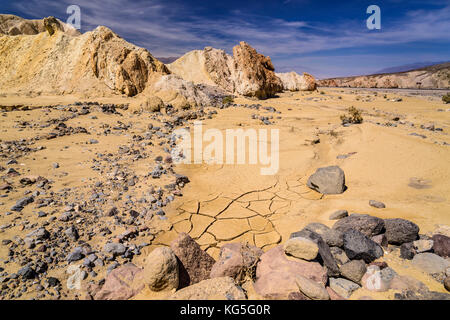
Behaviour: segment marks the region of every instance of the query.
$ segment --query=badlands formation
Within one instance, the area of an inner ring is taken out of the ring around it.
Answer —
[[[311,75],[277,74],[271,60],[243,42],[233,49],[233,56],[212,48],[192,52],[166,66],[145,50],[129,43],[104,26],[79,35],[54,17],[34,22],[3,14],[0,18],[0,132],[0,299],[293,299],[297,300],[360,299],[449,299],[450,282],[450,168],[449,107],[442,100],[442,92],[318,88]],[[279,171],[274,175],[261,176],[259,164],[174,164],[171,151],[178,145],[174,130],[193,126],[195,121],[202,121],[204,129],[279,129]],[[344,118],[350,106],[353,113]]]

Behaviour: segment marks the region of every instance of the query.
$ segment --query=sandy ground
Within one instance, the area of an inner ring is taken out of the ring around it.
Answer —
[[[443,225],[450,225],[450,138],[448,134],[450,127],[450,109],[436,96],[412,96],[396,92],[382,93],[366,90],[324,88],[315,93],[287,92],[276,98],[257,102],[242,98],[234,99],[237,104],[259,104],[276,108],[280,113],[242,108],[219,109],[215,118],[203,121],[203,129],[280,129],[280,169],[276,175],[264,176],[260,174],[261,165],[229,165],[185,164],[176,166],[176,172],[187,175],[191,181],[183,190],[183,197],[178,197],[164,209],[170,223],[133,262],[139,265],[148,253],[156,246],[169,244],[179,232],[187,232],[214,258],[218,257],[220,247],[225,243],[238,241],[250,243],[266,250],[287,240],[292,232],[298,231],[311,222],[321,222],[331,227],[334,222],[327,218],[336,210],[345,209],[352,213],[365,213],[383,218],[405,218],[418,224],[423,235]],[[74,135],[58,140],[45,141],[47,149],[33,154],[39,164],[26,157],[18,162],[32,174],[51,176],[59,187],[83,188],[85,179],[101,179],[86,164],[96,148],[113,149],[127,142],[126,137],[104,137],[96,147],[83,145],[88,138],[83,135]],[[306,180],[317,168],[336,164],[345,171],[347,189],[343,194],[322,196],[306,187]],[[384,258],[399,274],[413,274],[433,290],[445,292],[443,286],[427,275],[398,260],[398,252],[387,253]],[[74,102],[76,97],[53,98],[49,97],[22,99],[15,97],[0,97],[0,106],[25,105],[37,106]],[[25,111],[13,111],[0,118],[1,140],[22,139],[28,132],[14,129],[13,122],[19,113],[22,117]],[[352,105],[363,111],[364,123],[343,128],[339,118]],[[377,294],[360,289],[351,298],[367,295],[377,298],[393,298],[393,292]],[[19,194],[14,197],[0,200],[0,211],[5,211],[19,198]],[[123,122],[132,121],[139,122],[144,128],[149,119],[137,118],[125,112]],[[273,125],[264,125],[260,120],[251,118],[253,114],[272,117]],[[375,209],[368,204],[371,199],[385,202],[386,209]],[[61,175],[49,169],[57,161],[68,175]],[[443,131],[430,131],[419,127],[431,123]],[[0,235],[1,240],[20,232],[17,228]],[[148,169],[148,163],[144,161],[134,166],[135,171]],[[91,124],[87,118],[73,119],[88,128]],[[0,226],[12,218],[1,215]],[[125,103],[127,99],[117,98],[113,103]],[[67,144],[71,146],[69,154],[61,146]],[[0,257],[4,258],[7,250],[2,246]],[[403,98],[399,103],[391,100],[395,98]],[[101,122],[109,121],[99,115]],[[425,139],[411,133],[425,135]],[[337,159],[341,155],[349,155],[343,159]]]

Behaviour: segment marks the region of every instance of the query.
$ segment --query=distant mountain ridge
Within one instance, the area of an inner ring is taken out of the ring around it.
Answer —
[[[181,57],[156,57],[157,59],[165,64],[169,64],[175,61]]]
[[[440,61],[438,62],[420,62],[398,66],[388,67],[375,72],[375,73],[372,74],[394,73],[410,71],[417,69],[425,68],[426,67],[436,65],[443,64],[450,61]]]
[[[325,79],[318,81],[318,86],[329,87],[343,87],[366,88],[393,88],[416,89],[450,89],[450,61],[442,64],[433,65],[413,70],[390,73],[384,73],[347,77],[342,77]]]

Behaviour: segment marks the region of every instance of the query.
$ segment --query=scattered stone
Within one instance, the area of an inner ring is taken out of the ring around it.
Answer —
[[[64,231],[64,232],[66,236],[73,240],[78,240],[79,236],[77,228],[73,226],[72,226],[68,228]]]
[[[309,298],[313,300],[329,300],[330,298],[328,293],[323,284],[324,283],[319,283],[310,279],[307,278],[300,275],[299,275],[297,276],[296,277],[296,282],[299,288],[300,292],[307,296]]]
[[[348,262],[340,267],[341,274],[343,277],[348,279],[356,283],[360,283],[361,280],[363,276],[366,272],[366,265],[363,260],[353,260],[349,262]]]
[[[394,219],[386,219],[384,220],[386,232],[385,233],[389,244],[401,245],[401,244],[414,241],[418,238],[419,228],[417,225],[410,221],[403,219],[398,218]]]
[[[379,218],[365,214],[351,214],[351,215],[338,221],[333,225],[332,229],[345,233],[347,230],[352,229],[356,230],[362,233],[368,237],[372,237],[380,234],[384,230],[385,224],[383,220]]]
[[[256,275],[256,280],[254,284],[255,291],[262,296],[269,299],[285,299],[292,292],[298,291],[298,287],[295,281],[297,274],[325,285],[327,282],[327,270],[317,262],[313,261],[307,261],[286,256],[282,245],[278,245],[264,253],[260,258],[260,262],[257,264]]]
[[[201,249],[199,245],[186,233],[180,233],[177,239],[174,240],[171,244],[171,248],[179,260],[180,268],[179,279],[180,277],[180,288],[197,283],[210,277],[211,270],[216,261],[211,256]]]
[[[319,250],[319,256],[322,261],[321,261],[326,268],[329,276],[335,276],[339,275],[339,269],[335,261],[328,245],[319,234],[315,232],[308,229],[302,229],[301,231],[290,234],[290,238],[301,237],[309,239],[317,243]]]
[[[11,211],[21,212],[24,208],[24,207],[33,202],[34,202],[34,197],[30,196],[26,197],[25,197],[17,201],[15,205],[11,208]]]
[[[343,297],[349,299],[352,294],[355,290],[359,289],[360,287],[359,285],[353,282],[346,279],[340,278],[330,278],[330,288],[336,292],[339,295]]]
[[[60,283],[60,282],[57,278],[51,277],[50,277],[46,280],[48,281],[49,287],[55,287],[59,285]]]
[[[73,262],[78,261],[85,257],[85,255],[82,247],[77,247],[68,255],[66,259],[69,263]]]
[[[382,247],[382,248],[387,249],[388,247],[388,242],[386,236],[383,234],[379,234],[381,235],[378,235],[371,237],[372,242],[373,241]]]
[[[137,267],[133,263],[129,263],[122,266],[111,271],[106,277],[105,282],[101,289],[94,297],[95,300],[126,300],[131,298],[140,292],[144,287],[144,285],[139,277],[143,271],[143,270]]]
[[[447,291],[450,291],[450,276],[447,276],[444,280],[444,286]]]
[[[179,284],[179,272],[177,258],[171,249],[166,247],[160,247],[155,249],[147,256],[144,271],[142,274],[144,283],[148,285],[151,290],[157,291],[177,289]]]
[[[450,237],[443,235],[437,234],[432,237],[433,245],[433,249],[434,253],[442,257],[450,257]]]
[[[314,190],[323,194],[339,194],[345,192],[345,175],[343,170],[337,166],[326,167],[317,169],[315,173],[309,177],[307,184],[308,187]]]
[[[360,232],[352,229],[351,229],[344,233],[344,248],[345,252],[350,259],[354,260],[358,260],[363,259],[367,264],[378,258],[383,256],[383,250],[380,246]]]
[[[417,253],[428,252],[426,251],[431,251],[433,247],[433,240],[417,240],[413,242],[414,248],[415,249]]]
[[[319,249],[317,243],[309,239],[300,237],[296,237],[294,238],[290,238],[284,245],[284,249],[285,253],[297,258],[306,260],[311,261],[309,260],[314,260],[317,256]]]
[[[331,214],[329,217],[330,220],[338,220],[344,218],[348,216],[348,211],[346,210],[338,210]]]
[[[26,266],[22,268],[17,272],[18,277],[19,276],[23,278],[21,279],[27,280],[35,278],[37,274],[36,274],[35,270],[33,270],[30,266]]]
[[[326,289],[330,297],[330,300],[348,300],[346,299],[337,293],[332,289],[330,287],[326,287]]]
[[[413,241],[408,243],[403,243],[400,247],[400,257],[404,259],[412,260],[416,253],[417,253],[414,247]]]
[[[171,300],[242,300],[246,299],[245,294],[242,289],[235,284],[233,279],[229,277],[223,277],[219,278],[207,279],[193,285],[184,288],[179,290],[167,299]]]
[[[412,264],[416,267],[429,274],[438,278],[441,278],[441,282],[445,275],[447,267],[450,267],[450,261],[447,260],[433,253],[426,252],[424,253],[420,253],[414,256],[412,260]]]
[[[345,253],[341,248],[337,247],[330,247],[330,250],[334,258],[338,265],[339,266],[344,264],[350,261],[346,254]]]
[[[310,223],[303,229],[309,230],[316,233],[320,235],[325,242],[330,246],[342,247],[343,243],[343,233],[337,230],[331,229],[325,225],[320,223]]]
[[[287,298],[289,300],[310,300],[310,299],[300,292],[290,292]]]
[[[370,206],[377,208],[384,208],[386,207],[384,203],[374,200],[370,200],[369,203]]]
[[[362,278],[361,282],[363,287],[371,291],[382,292],[389,290],[391,282],[396,275],[395,271],[389,267],[382,269],[375,265],[370,265],[367,269],[367,271]]]
[[[104,245],[103,251],[107,253],[111,254],[114,256],[119,256],[125,253],[127,248],[122,244],[120,243],[115,243],[109,242]]]
[[[411,290],[407,290],[400,293],[395,293],[394,298],[396,300],[416,300],[414,301],[421,300],[450,300],[450,294],[432,291],[420,292],[416,292]]]
[[[239,243],[227,243],[221,249],[219,259],[213,266],[211,270],[210,277],[212,278],[228,276],[238,281],[244,280],[245,276],[251,275],[256,268],[256,264],[259,260],[260,257],[264,252],[260,249],[254,246],[246,245]]]

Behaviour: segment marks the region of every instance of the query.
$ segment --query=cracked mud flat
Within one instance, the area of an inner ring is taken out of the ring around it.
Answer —
[[[450,187],[448,183],[450,152],[448,145],[442,145],[450,140],[445,129],[441,132],[431,132],[419,128],[422,123],[435,122],[437,127],[448,128],[450,121],[450,113],[436,110],[446,107],[438,99],[402,97],[403,102],[391,102],[368,91],[364,94],[371,97],[372,102],[360,102],[361,90],[356,95],[348,92],[357,90],[328,89],[326,95],[294,93],[284,93],[280,98],[261,102],[262,105],[271,105],[281,112],[281,119],[275,119],[275,125],[261,128],[280,128],[280,171],[275,177],[260,176],[258,166],[183,166],[179,170],[190,177],[191,183],[185,188],[186,196],[171,205],[169,218],[174,227],[174,232],[187,232],[195,239],[214,257],[218,256],[220,246],[226,242],[242,241],[267,249],[287,240],[290,234],[301,229],[310,222],[316,221],[331,226],[333,222],[328,219],[329,214],[336,210],[345,209],[351,212],[372,214],[382,218],[401,217],[415,221],[426,232],[434,230],[438,225],[450,223],[448,195]],[[348,190],[344,194],[323,196],[305,186],[307,179],[319,166],[338,165],[345,170]],[[223,111],[223,115],[207,123],[206,128],[226,128],[240,126],[244,129],[258,127],[257,121],[248,120],[253,112],[244,109],[240,114],[228,109]],[[365,123],[345,128],[339,124],[339,117],[350,104],[362,109]],[[385,210],[378,210],[369,206],[368,201],[374,198],[389,204]],[[417,131],[429,137],[423,140],[409,134]],[[238,103],[250,103],[242,99]],[[398,125],[393,128],[389,123]],[[393,121],[398,116],[401,120]]]
[[[117,109],[122,115],[104,113],[92,107],[90,113],[70,118],[72,111],[49,108],[4,112],[0,117],[1,142],[24,139],[0,160],[2,183],[9,182],[12,188],[0,191],[0,212],[1,240],[12,240],[0,248],[0,267],[10,274],[15,273],[28,261],[42,258],[45,254],[19,244],[11,249],[11,244],[43,225],[53,234],[64,233],[69,224],[59,219],[68,209],[74,217],[71,221],[78,229],[79,239],[75,241],[55,236],[53,249],[56,262],[49,263],[48,275],[59,279],[62,284],[60,291],[49,288],[42,290],[39,285],[46,287],[45,281],[28,284],[11,282],[3,291],[6,299],[49,298],[71,299],[77,296],[77,290],[67,290],[66,256],[76,247],[87,243],[97,252],[102,252],[105,243],[126,233],[128,238],[120,240],[129,248],[139,248],[125,258],[98,254],[105,264],[90,267],[85,281],[101,281],[112,266],[130,261],[138,265],[155,247],[168,244],[181,232],[187,232],[214,258],[218,257],[220,247],[227,242],[247,242],[267,250],[288,239],[289,235],[311,222],[320,222],[330,226],[329,214],[340,209],[387,218],[405,218],[419,225],[422,233],[432,232],[440,225],[450,225],[450,166],[449,108],[436,96],[404,96],[399,93],[376,93],[365,90],[343,89],[318,89],[324,93],[283,93],[277,98],[256,102],[242,98],[234,99],[237,104],[256,104],[275,108],[279,113],[267,110],[238,107],[205,109],[203,128],[231,129],[240,128],[280,129],[280,170],[276,176],[261,176],[259,165],[171,165],[154,159],[159,156],[166,157],[164,138],[152,133],[151,138],[145,138],[151,124],[169,135],[163,124],[167,115],[134,115],[125,110]],[[347,190],[341,195],[322,195],[306,187],[306,180],[318,167],[338,165],[345,171]],[[50,188],[40,194],[20,212],[7,214],[16,201],[38,190],[35,184],[21,184],[20,179],[28,176],[41,176],[51,181]],[[78,101],[69,97],[57,98],[20,99],[14,98],[0,98],[0,105],[45,105],[68,104]],[[339,117],[352,105],[363,110],[364,123],[347,127],[341,126]],[[50,119],[66,119],[69,134],[50,139],[32,140],[37,136],[47,136],[59,122]],[[190,183],[173,191],[164,187],[174,182],[175,173],[189,176]],[[152,179],[151,173],[157,163],[161,163],[169,171],[158,179]],[[443,286],[426,275],[418,275],[418,279],[441,292]],[[386,209],[375,209],[367,204],[372,198],[386,203]],[[158,188],[162,190],[161,200],[164,206],[155,208],[152,197],[161,193]],[[106,214],[114,205],[120,213],[115,218]],[[127,103],[127,99],[115,99],[101,102],[118,104]],[[21,176],[5,174],[10,167],[16,169]],[[430,122],[442,130],[428,130]],[[131,210],[138,212],[139,217],[130,219]],[[266,126],[259,117],[268,118],[271,124]],[[88,133],[69,129],[85,128]],[[405,269],[407,274],[416,272],[409,267]],[[18,163],[6,165],[14,157]],[[182,126],[193,125],[191,119]],[[212,109],[218,114],[208,114]],[[165,215],[157,214],[162,209]]]

